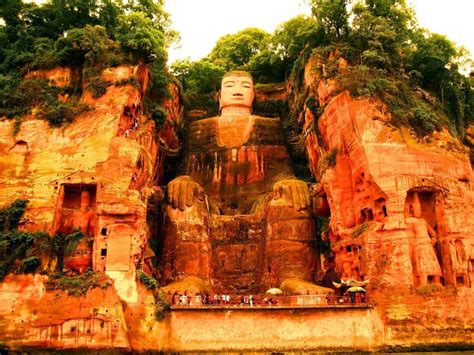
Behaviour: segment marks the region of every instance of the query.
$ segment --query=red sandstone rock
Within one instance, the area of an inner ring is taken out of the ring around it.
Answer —
[[[177,152],[181,146],[173,127],[181,125],[182,110],[176,88],[172,88],[172,98],[165,103],[169,116],[156,138],[153,125],[140,116],[141,98],[149,82],[145,67],[122,66],[102,72],[102,78],[112,83],[136,75],[142,88],[110,86],[102,98],[95,100],[86,93],[81,100],[94,107],[94,111],[84,113],[65,129],[50,129],[46,123],[27,115],[17,136],[12,137],[12,121],[0,120],[0,205],[5,205],[17,198],[29,199],[30,203],[21,227],[26,230],[46,230],[52,233],[76,226],[94,236],[93,269],[107,273],[115,280],[114,287],[91,289],[85,297],[74,298],[63,292],[44,292],[44,276],[9,276],[0,286],[0,341],[15,349],[27,347],[154,350],[240,350],[293,349],[343,346],[351,349],[374,350],[383,345],[396,346],[463,343],[472,344],[474,245],[472,171],[463,146],[446,131],[437,132],[430,143],[420,143],[406,128],[396,129],[390,126],[390,115],[381,101],[353,98],[346,92],[334,95],[337,83],[325,78],[325,62],[319,58],[312,58],[305,69],[304,81],[310,92],[325,109],[314,132],[314,115],[307,109],[301,116],[307,131],[306,144],[311,169],[322,185],[314,195],[314,212],[331,216],[329,236],[337,268],[344,278],[370,278],[370,297],[377,302],[376,310],[276,311],[172,312],[162,323],[155,320],[153,294],[135,283],[135,267],[146,258],[146,243],[150,233],[146,220],[147,197],[158,194],[155,184],[163,181],[164,154],[168,150]],[[313,270],[312,263],[321,263],[308,247],[304,236],[312,233],[314,227],[304,214],[278,205],[270,205],[266,212],[267,223],[264,227],[258,215],[235,220],[229,216],[217,216],[205,224],[197,210],[198,228],[185,219],[183,231],[190,239],[183,251],[191,265],[182,265],[181,270],[197,270],[205,254],[212,268],[204,270],[218,286],[234,283],[243,286],[256,282],[276,286],[283,276],[313,277],[299,272]],[[257,152],[246,149],[237,151],[235,158],[253,166],[249,173],[230,171],[220,180],[215,178],[223,169],[203,169],[210,185],[225,181],[224,189],[261,181],[267,171]],[[45,77],[62,87],[75,78],[67,68],[31,73],[31,77]],[[203,224],[213,233],[215,248],[201,242]],[[449,287],[428,288],[442,276]],[[83,190],[90,194],[86,208],[80,209]],[[329,166],[327,156],[336,151],[336,165]],[[262,155],[279,155],[279,149],[272,148]],[[268,238],[265,242],[257,236],[263,229]],[[236,235],[246,243],[232,241]],[[339,69],[348,64],[338,60]],[[467,138],[474,137],[470,129]]]
[[[95,270],[110,272],[112,277],[118,279],[117,287],[121,296],[134,298],[136,293],[134,270],[144,250],[149,234],[146,218],[147,199],[152,193],[157,180],[162,178],[165,149],[179,148],[179,142],[169,122],[174,121],[179,125],[182,113],[176,96],[164,103],[170,115],[158,141],[152,122],[148,122],[141,114],[141,100],[148,83],[149,74],[145,66],[121,66],[105,70],[102,74],[103,79],[113,83],[135,77],[141,85],[139,89],[130,84],[109,86],[105,95],[95,100],[85,90],[81,101],[90,105],[94,109],[80,115],[65,129],[50,129],[45,121],[36,120],[31,116],[25,117],[18,135],[12,136],[13,121],[0,121],[0,204],[5,205],[18,198],[29,199],[29,204],[21,228],[28,230],[44,230],[52,234],[59,233],[67,234],[74,228],[78,228],[94,239],[93,258],[92,263]],[[73,74],[68,68],[30,73],[30,77],[45,77],[57,85],[68,85],[73,79]],[[109,257],[119,259],[120,263],[106,261]],[[81,202],[86,192],[88,201]],[[107,250],[115,250],[111,256]]]
[[[331,222],[330,226],[332,245],[339,271],[346,277],[359,278],[370,278],[390,287],[416,287],[427,282],[435,282],[442,264],[444,283],[465,287],[471,285],[468,269],[472,270],[474,225],[473,210],[472,170],[462,145],[446,131],[435,133],[432,144],[421,144],[404,128],[397,129],[390,125],[390,115],[384,105],[376,100],[354,99],[346,92],[334,96],[335,82],[329,82],[322,76],[306,74],[312,94],[325,108],[324,113],[318,119],[318,133],[312,130],[306,141],[312,171],[322,182],[331,213]],[[409,214],[407,205],[412,194],[421,196],[417,203],[421,218],[430,228],[435,230],[435,239],[431,245],[423,244],[422,232],[415,232],[407,226]],[[335,166],[327,166],[326,155],[330,152],[337,153]],[[419,254],[436,255],[438,260],[429,261],[423,256],[422,267],[417,260]],[[312,127],[314,118],[308,109],[305,116],[305,127]],[[453,257],[459,266],[451,267]],[[311,72],[309,64],[307,70]]]

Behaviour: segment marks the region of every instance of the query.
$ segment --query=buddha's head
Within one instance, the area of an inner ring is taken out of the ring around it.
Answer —
[[[225,74],[222,79],[220,97],[220,109],[227,107],[251,107],[254,99],[254,89],[252,76],[247,71],[230,71]]]

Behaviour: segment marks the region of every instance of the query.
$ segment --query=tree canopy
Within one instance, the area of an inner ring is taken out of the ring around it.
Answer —
[[[103,68],[124,63],[136,64],[143,63],[148,65],[153,75],[150,95],[157,98],[156,92],[163,94],[163,88],[166,84],[167,47],[178,39],[178,34],[172,30],[168,15],[163,9],[163,0],[50,0],[43,4],[25,3],[20,0],[5,0],[0,3],[0,37],[0,81],[10,83],[0,88],[0,116],[12,117],[24,113],[28,109],[29,99],[18,93],[21,78],[31,70],[51,68],[60,65],[77,67],[83,71],[83,78],[89,82],[87,88],[93,90],[93,96],[105,92],[106,84],[97,77]],[[60,103],[49,100],[43,107],[57,111]],[[46,83],[42,90],[57,90]]]
[[[244,69],[250,71],[258,83],[283,82],[290,77],[300,78],[305,61],[314,51],[338,53],[349,61],[351,68],[345,73],[340,73],[338,78],[354,95],[379,96],[388,103],[399,122],[425,122],[420,117],[437,124],[426,124],[419,134],[428,134],[443,121],[462,138],[466,126],[473,120],[472,76],[459,74],[467,53],[458,48],[446,37],[426,31],[418,26],[413,10],[402,0],[309,0],[312,10],[312,16],[298,16],[279,25],[273,35],[257,28],[249,28],[221,37],[207,56],[197,61],[184,60],[173,64],[171,70],[178,77],[187,93],[193,95],[208,95],[218,88],[219,79],[223,72],[230,69]],[[17,91],[23,76],[32,70],[60,65],[71,65],[82,69],[84,78],[91,83],[86,87],[98,95],[106,89],[97,77],[101,69],[121,63],[144,63],[148,65],[153,77],[150,96],[155,100],[163,93],[167,78],[166,73],[167,47],[179,37],[172,29],[168,15],[163,9],[163,0],[50,0],[42,5],[15,0],[3,0],[0,6],[0,116],[13,117],[24,112],[30,102]],[[43,105],[46,111],[57,107],[40,82],[32,83],[32,90],[43,91],[47,104]],[[436,99],[439,104],[432,115],[427,113],[434,105],[416,94],[420,88]]]
[[[222,67],[227,70],[231,68],[244,68],[250,60],[252,56],[260,52],[268,39],[270,38],[270,34],[258,28],[247,28],[235,34],[225,35],[219,39],[214,47],[208,56],[209,60]]]

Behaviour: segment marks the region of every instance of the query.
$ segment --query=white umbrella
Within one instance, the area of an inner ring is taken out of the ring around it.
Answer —
[[[351,287],[345,292],[365,292],[367,291],[363,288],[359,286],[353,286],[355,287]]]
[[[269,289],[265,292],[266,294],[277,295],[283,294],[283,291],[281,289],[277,288],[271,288]]]

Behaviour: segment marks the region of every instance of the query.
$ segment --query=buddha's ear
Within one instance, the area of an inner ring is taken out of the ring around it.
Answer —
[[[214,100],[218,103],[219,107],[219,112],[221,109],[220,104],[220,100],[221,94],[219,90],[215,92],[214,96]]]
[[[253,115],[255,111],[255,106],[257,102],[257,98],[255,93],[255,89],[254,91],[254,96],[251,107],[250,106],[251,114]]]

